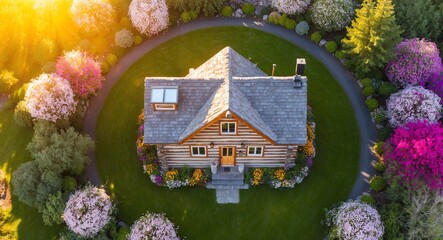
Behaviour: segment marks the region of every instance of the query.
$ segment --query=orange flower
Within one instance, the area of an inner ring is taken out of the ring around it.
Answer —
[[[285,177],[285,171],[283,169],[279,169],[275,171],[274,174],[274,178],[280,180],[278,181],[283,181]]]

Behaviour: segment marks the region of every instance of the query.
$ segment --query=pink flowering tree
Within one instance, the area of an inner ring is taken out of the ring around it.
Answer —
[[[338,207],[328,212],[328,216],[327,223],[330,228],[334,228],[336,230],[331,232],[329,237],[332,239],[355,240],[381,240],[384,233],[384,227],[379,214],[375,208],[365,203],[353,201],[343,203]]]
[[[42,74],[38,78],[32,79],[28,86],[24,99],[26,107],[31,115],[31,117],[55,122],[59,119],[66,119],[75,111],[77,103],[74,99],[74,95],[68,81],[54,74]]]
[[[102,31],[107,32],[115,21],[115,11],[111,4],[106,0],[73,0],[71,8],[71,12],[73,17],[74,22],[82,29],[86,31],[87,33],[96,34]]]
[[[405,40],[397,45],[395,51],[395,59],[387,64],[386,71],[387,76],[392,83],[399,87],[404,87],[408,85],[417,85],[422,84],[428,79],[431,74],[435,72],[440,73],[443,69],[442,61],[439,55],[439,51],[435,43],[422,39],[415,38]]]
[[[80,97],[85,98],[91,94],[95,93],[99,89],[101,88],[104,80],[101,71],[100,63],[96,61],[85,52],[77,51],[68,51],[70,52],[65,52],[65,54],[57,60],[56,69],[56,73],[60,76],[68,80],[75,94]]]
[[[409,122],[415,122],[425,120],[432,123],[436,123],[441,117],[441,98],[431,91],[419,86],[414,87],[409,86],[401,91],[391,95],[387,102],[387,115],[390,125],[394,128],[398,126],[401,126]]]
[[[168,9],[165,0],[132,0],[130,5],[128,14],[133,25],[139,32],[148,36],[152,36],[158,33],[167,28],[169,22]]]
[[[272,6],[274,7],[280,12],[284,13],[288,15],[294,15],[304,13],[308,8],[311,2],[311,0],[273,0],[272,2]]]
[[[128,239],[131,240],[149,239],[156,240],[176,240],[181,239],[177,235],[175,226],[170,220],[166,218],[165,214],[149,213],[149,212],[144,215],[132,225]]]
[[[423,121],[415,123],[411,122],[402,127],[396,129],[386,146],[385,161],[388,167],[388,171],[392,174],[398,175],[403,182],[413,185],[420,182],[423,182],[432,189],[443,189],[443,128],[440,123],[434,124]]]
[[[443,98],[443,72],[439,73],[433,73],[429,78],[426,84],[425,84],[427,88],[431,90],[441,98]]]
[[[111,199],[106,193],[104,189],[93,186],[86,186],[85,188],[78,190],[71,194],[64,210],[63,218],[69,229],[80,236],[86,238],[92,238],[111,220],[112,206]]]

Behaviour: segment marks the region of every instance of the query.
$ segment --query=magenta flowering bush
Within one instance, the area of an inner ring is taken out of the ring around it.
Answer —
[[[416,85],[423,84],[433,72],[441,72],[443,69],[442,61],[439,55],[439,51],[435,43],[422,39],[415,38],[413,39],[407,39],[397,45],[395,51],[395,59],[387,64],[386,71],[387,76],[392,83],[399,87],[404,87],[408,85]]]
[[[74,98],[74,95],[68,81],[54,74],[41,74],[38,78],[32,79],[25,94],[24,100],[26,107],[33,118],[42,119],[55,122],[59,119],[66,119],[75,111],[77,103]]]
[[[68,51],[70,52],[65,52],[65,54],[57,60],[56,69],[56,73],[70,82],[71,87],[76,95],[82,97],[86,97],[95,92],[102,87],[102,83],[104,80],[101,71],[100,63],[96,61],[85,52],[77,51]]]
[[[443,72],[439,73],[433,73],[429,78],[426,84],[426,87],[431,90],[441,98],[443,98]]]
[[[63,216],[65,222],[70,230],[84,238],[92,238],[111,220],[112,206],[111,199],[106,193],[104,189],[93,186],[86,186],[85,188],[78,190],[72,194],[70,196],[65,208]]]
[[[424,121],[415,123],[411,122],[402,127],[397,128],[391,137],[388,143],[385,155],[385,161],[388,168],[388,172],[397,175],[406,183],[413,185],[419,182],[423,182],[432,189],[443,189],[443,128],[440,123],[434,124]]]
[[[131,240],[140,240],[144,239],[149,240],[176,240],[181,239],[177,236],[176,229],[173,223],[168,219],[166,217],[164,213],[160,214],[156,213],[149,213],[149,212],[144,215],[132,225],[128,239]]]
[[[332,210],[327,213],[327,226],[335,230],[329,233],[330,239],[357,240],[381,240],[384,233],[384,227],[379,214],[375,208],[365,203],[353,201],[343,203],[338,207]]]
[[[441,117],[441,98],[431,91],[419,86],[414,87],[409,86],[401,91],[391,95],[387,102],[387,115],[390,125],[394,128],[398,126],[401,126],[409,122],[415,122],[425,120],[431,123],[436,123]]]

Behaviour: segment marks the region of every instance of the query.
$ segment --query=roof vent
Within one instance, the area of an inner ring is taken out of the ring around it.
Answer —
[[[295,75],[294,78],[294,88],[302,88],[303,84],[302,83],[302,77],[299,75]]]
[[[296,63],[296,69],[295,74],[297,75],[304,76],[304,71],[306,63],[306,60],[303,58],[297,58]]]

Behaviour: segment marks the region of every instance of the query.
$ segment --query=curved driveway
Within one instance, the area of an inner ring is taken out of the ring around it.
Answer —
[[[215,18],[195,21],[175,27],[165,33],[147,40],[126,54],[111,70],[107,75],[103,88],[98,91],[97,95],[92,98],[84,119],[84,131],[88,134],[95,140],[95,131],[97,119],[100,112],[109,93],[113,86],[127,69],[136,61],[151,50],[164,42],[189,32],[205,28],[224,26],[242,26],[257,29],[277,36],[284,39],[305,50],[323,63],[338,82],[346,94],[354,110],[355,115],[360,133],[360,145],[359,170],[357,178],[349,198],[355,198],[368,189],[368,178],[372,175],[373,171],[371,164],[372,155],[369,149],[370,143],[376,140],[376,130],[373,124],[356,80],[351,73],[347,71],[337,59],[322,48],[318,46],[307,38],[297,35],[294,31],[290,31],[282,27],[251,19],[235,18]],[[90,180],[94,184],[101,184],[96,167],[95,152],[91,151],[89,154],[92,160],[87,170],[87,174]]]

